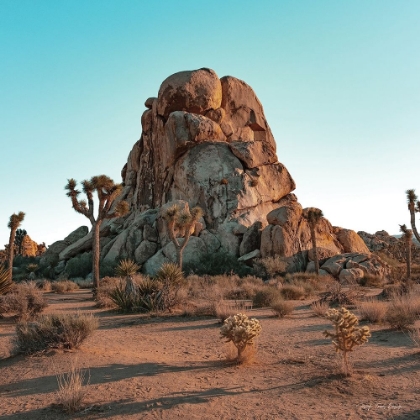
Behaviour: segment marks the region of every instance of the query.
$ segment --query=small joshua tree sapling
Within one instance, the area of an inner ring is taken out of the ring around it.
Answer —
[[[369,327],[365,326],[361,328],[356,327],[359,322],[358,318],[344,307],[340,309],[331,309],[327,311],[325,317],[330,320],[335,328],[335,332],[324,331],[325,337],[330,337],[335,348],[336,352],[342,352],[345,375],[350,377],[350,371],[347,354],[352,351],[354,346],[366,343],[371,335]]]
[[[226,338],[226,342],[232,342],[238,350],[236,361],[241,362],[243,353],[247,347],[254,345],[254,338],[260,334],[261,330],[261,326],[258,320],[254,318],[248,318],[245,314],[239,313],[238,314],[231,316],[225,320],[220,332],[222,338]]]
[[[125,277],[126,281],[125,293],[128,295],[135,295],[137,291],[133,280],[133,276],[137,273],[140,268],[135,262],[129,259],[123,259],[118,265],[116,269],[116,274],[121,277]]]
[[[164,218],[167,224],[169,235],[176,248],[179,268],[180,267],[182,271],[183,261],[183,252],[191,236],[193,227],[203,214],[203,210],[199,207],[195,207],[189,211],[187,209],[181,210],[179,206],[175,204],[167,209],[164,215]],[[182,238],[182,242],[178,240],[180,236]]]

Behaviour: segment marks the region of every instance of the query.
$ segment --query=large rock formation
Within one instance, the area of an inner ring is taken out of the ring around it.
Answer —
[[[121,198],[129,202],[131,211],[126,217],[105,222],[101,230],[101,258],[109,263],[119,258],[131,258],[142,264],[144,271],[153,274],[163,262],[175,260],[175,249],[169,239],[161,209],[174,201],[184,208],[198,206],[204,210],[204,216],[195,226],[184,254],[184,261],[196,261],[201,255],[221,250],[248,259],[248,255],[265,257],[278,255],[289,259],[289,270],[305,270],[312,257],[309,225],[302,217],[302,207],[293,193],[295,182],[284,165],[277,160],[276,145],[261,104],[251,87],[244,82],[231,76],[219,78],[212,69],[179,72],[167,78],[160,87],[158,97],[147,99],[141,120],[142,128],[141,137],[134,145],[122,170],[124,189]],[[320,258],[327,258],[340,253],[359,252],[370,253],[356,232],[334,227],[324,218],[316,229]],[[61,262],[58,267],[65,269],[65,262],[90,248],[92,243],[92,235],[84,229],[73,233],[71,240],[58,241],[48,249],[43,258],[45,262],[58,257]]]

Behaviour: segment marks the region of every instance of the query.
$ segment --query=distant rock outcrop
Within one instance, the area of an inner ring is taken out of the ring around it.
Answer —
[[[142,134],[131,150],[122,172],[124,187],[121,198],[129,202],[131,211],[127,216],[105,222],[101,229],[101,257],[103,261],[112,262],[120,258],[133,258],[148,274],[154,274],[163,262],[174,260],[176,253],[167,233],[161,209],[169,203],[192,207],[201,206],[205,216],[197,222],[184,254],[184,262],[194,262],[207,253],[227,252],[248,261],[259,256],[279,256],[287,258],[290,271],[304,270],[312,259],[310,231],[307,223],[302,217],[302,207],[294,194],[295,182],[284,165],[277,160],[276,145],[261,104],[251,87],[244,82],[231,76],[219,78],[213,70],[205,69],[180,72],[169,77],[162,83],[157,97],[147,99],[141,120]],[[368,250],[358,235],[351,230],[334,227],[324,218],[317,227],[316,234],[320,257],[325,259],[338,254],[355,252],[369,254]],[[42,258],[44,263],[57,258],[61,261],[58,267],[64,270],[66,261],[91,248],[92,238],[86,227],[63,240],[53,243]]]

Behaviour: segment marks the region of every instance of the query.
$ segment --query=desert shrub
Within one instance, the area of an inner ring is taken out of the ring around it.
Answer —
[[[16,285],[12,288],[11,292],[0,298],[0,314],[5,313],[15,313],[19,320],[28,320],[33,318],[43,310],[48,305],[41,290],[39,290],[34,282],[28,282]]]
[[[75,290],[80,289],[79,288],[78,284],[72,281],[68,280],[63,280],[61,281],[57,281],[52,283],[51,286],[53,292],[60,294],[71,292]]]
[[[284,278],[284,283],[290,284],[301,285],[307,288],[307,293],[311,294],[315,291],[323,291],[337,282],[332,276],[328,275],[317,275],[314,273],[310,273],[298,272],[296,273],[287,273]]]
[[[354,289],[344,290],[339,282],[335,282],[330,286],[328,287],[327,292],[323,293],[321,298],[321,302],[327,302],[329,306],[355,305],[357,299],[361,297]]]
[[[46,279],[44,279],[36,281],[36,284],[37,288],[38,288],[44,292],[51,292],[52,290],[52,286],[51,281],[50,281]]]
[[[274,286],[267,285],[260,288],[256,293],[253,299],[253,304],[257,307],[270,307],[273,302],[278,300],[282,298],[282,294],[280,290]]]
[[[111,277],[115,275],[115,271],[118,265],[118,261],[101,261],[100,264],[100,274],[101,278],[106,277]]]
[[[80,410],[82,406],[82,401],[86,394],[85,390],[83,388],[84,385],[89,382],[89,378],[86,380],[86,371],[76,367],[75,365],[72,365],[71,370],[67,373],[57,375],[58,390],[56,394],[57,396],[57,403],[67,414],[72,414]]]
[[[40,316],[35,322],[22,322],[17,324],[16,329],[17,336],[15,343],[18,352],[26,354],[32,354],[43,351],[49,348],[64,348],[69,349],[78,348],[83,341],[98,327],[98,320],[91,314],[51,314]]]
[[[92,252],[86,252],[70,259],[67,263],[65,268],[65,272],[67,273],[69,278],[75,278],[80,277],[85,278],[92,270]]]
[[[222,322],[223,322],[228,318],[236,314],[237,312],[237,308],[233,307],[229,303],[222,301],[218,302],[214,305],[214,313],[217,318]]]
[[[351,352],[356,345],[361,345],[367,342],[369,337],[371,337],[369,327],[365,326],[361,328],[357,328],[358,322],[359,322],[356,316],[345,308],[343,307],[340,309],[331,309],[326,313],[326,317],[331,321],[334,327],[334,332],[324,331],[324,336],[331,339],[336,351],[342,353],[344,368],[344,372],[346,376],[349,376],[351,372],[347,356],[348,352]]]
[[[368,299],[370,300],[363,301],[358,303],[357,307],[360,314],[360,319],[365,320],[372,323],[381,323],[385,318],[387,311],[387,303],[379,301],[375,299]]]
[[[272,302],[270,306],[274,313],[277,317],[282,318],[292,313],[294,309],[294,305],[290,302],[282,299],[278,299],[273,302]]]
[[[418,308],[415,300],[412,296],[408,295],[403,295],[401,296],[394,296],[393,300],[389,302],[385,317],[385,321],[393,328],[401,330],[407,329],[414,324],[418,316]]]
[[[211,275],[235,274],[241,277],[248,276],[251,272],[251,268],[241,262],[239,262],[236,256],[223,251],[216,252],[203,254],[197,263],[184,263],[184,271],[186,274]]]
[[[258,276],[265,278],[270,278],[281,275],[285,275],[287,268],[287,263],[280,257],[269,257],[263,258],[255,261],[254,266],[254,270]]]
[[[237,355],[236,359],[239,363],[243,361],[243,354],[247,347],[253,346],[255,337],[259,335],[261,331],[261,326],[258,320],[254,318],[249,318],[245,315],[239,312],[238,314],[231,316],[225,320],[223,325],[220,330],[221,337],[226,338],[226,342],[232,342],[237,349]]]
[[[93,288],[93,282],[92,280],[80,279],[73,279],[72,281],[81,289],[88,289]]]
[[[365,274],[363,278],[359,280],[359,284],[362,286],[367,287],[376,287],[380,288],[384,286],[384,281],[383,277],[374,275],[369,275]]]
[[[20,254],[14,257],[13,263],[13,267],[21,269],[22,271],[26,271],[27,266],[31,264],[38,264],[40,258],[35,256],[24,256]]]
[[[300,300],[305,298],[306,294],[304,287],[299,285],[286,284],[281,287],[280,292],[283,298],[289,300]]]
[[[310,307],[312,311],[313,311],[315,315],[321,317],[325,317],[328,310],[329,310],[329,306],[327,302],[323,302],[319,300],[314,302],[313,302]]]
[[[115,303],[110,296],[110,293],[120,284],[121,280],[115,277],[104,277],[100,282],[99,288],[97,289],[95,297],[96,306],[102,308],[117,308]]]

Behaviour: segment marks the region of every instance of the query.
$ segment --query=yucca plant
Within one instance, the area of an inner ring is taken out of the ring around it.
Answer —
[[[179,294],[180,289],[185,285],[185,279],[183,273],[181,269],[177,264],[171,263],[164,263],[158,271],[156,275],[155,279],[162,284],[162,310],[170,310],[179,303],[180,303]]]
[[[13,285],[13,283],[9,275],[9,270],[7,269],[2,265],[0,265],[0,295],[3,295],[10,291]]]
[[[133,281],[133,276],[137,273],[140,268],[135,262],[130,259],[123,259],[118,265],[115,270],[116,274],[121,277],[125,277],[126,282],[126,286],[125,290],[127,294],[136,294],[136,287]]]

